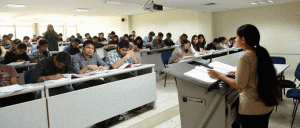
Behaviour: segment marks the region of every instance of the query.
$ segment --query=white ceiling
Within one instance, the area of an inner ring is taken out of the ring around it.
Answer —
[[[113,16],[130,15],[148,12],[143,10],[143,5],[149,0],[109,0],[114,1],[122,2],[122,4],[107,4],[103,2],[106,0],[2,0],[0,4],[0,15],[5,14],[13,19],[23,19],[27,17],[39,18],[43,15],[51,15],[84,16]],[[249,3],[258,0],[154,0],[154,3],[163,5],[165,7],[176,9],[187,9],[194,10],[215,12],[220,11],[234,10],[236,9],[247,8],[280,4],[295,2],[299,2],[300,0],[275,0],[275,4],[255,5]],[[9,8],[4,6],[9,3],[14,4],[23,4],[28,7],[22,8]],[[72,11],[77,8],[88,8],[92,10],[88,12],[78,12]],[[210,6],[205,6],[206,3],[215,3],[218,5]]]

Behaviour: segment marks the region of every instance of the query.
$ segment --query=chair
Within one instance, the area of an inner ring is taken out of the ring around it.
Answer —
[[[166,68],[166,66],[168,63],[170,56],[171,58],[172,52],[173,51],[164,51],[166,52],[162,52],[161,55],[162,60],[165,68]],[[167,74],[165,75],[165,79],[164,88],[166,86],[166,82]],[[175,80],[175,81],[177,85],[176,77]]]
[[[30,83],[29,80],[31,76],[33,70],[31,69],[32,70],[27,70],[24,75],[25,83],[25,84],[29,84]]]
[[[300,89],[294,88],[296,89],[292,89],[288,90],[287,95],[285,95],[289,98],[294,98],[292,99],[297,101],[295,102],[294,103],[294,107],[292,115],[293,119],[292,118],[291,128],[293,125],[294,121],[298,107],[299,102],[300,98]]]
[[[281,80],[281,86],[284,90],[284,95],[285,93],[285,88],[296,88],[296,86],[295,82],[297,79],[300,80],[300,63],[298,63],[297,67],[294,74],[295,78],[294,81],[286,80]],[[298,88],[300,86],[299,84]]]
[[[4,64],[4,59],[0,61],[0,64]]]

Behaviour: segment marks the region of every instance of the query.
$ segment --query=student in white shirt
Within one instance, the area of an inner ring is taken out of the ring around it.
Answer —
[[[219,37],[220,44],[224,49],[229,48],[229,46],[227,42],[228,42],[228,39],[225,37]]]
[[[195,52],[196,50],[198,54],[207,53],[209,53],[209,51],[205,51],[202,47],[201,49],[201,44],[199,42],[198,36],[196,35],[195,34],[192,38],[192,42],[191,45],[192,43],[191,47],[195,49]]]
[[[176,41],[176,45],[181,45],[183,41],[183,40],[187,40],[188,36],[186,34],[182,34],[179,39],[179,40]]]
[[[179,57],[187,56],[191,55],[195,55],[196,51],[191,47],[191,43],[187,40],[183,40],[183,41],[180,47],[175,48],[175,49],[172,54],[169,60],[169,63],[175,63],[179,61]]]

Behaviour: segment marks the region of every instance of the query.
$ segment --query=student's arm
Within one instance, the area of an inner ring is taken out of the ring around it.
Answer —
[[[109,67],[96,53],[95,55],[97,59],[97,66],[99,66],[98,69],[104,70],[108,70],[109,68]]]
[[[192,53],[190,53],[182,54],[181,52],[177,52],[177,55],[180,57],[192,55]]]
[[[16,68],[14,68],[11,66],[7,67],[11,70],[9,70],[10,78],[10,85],[18,84],[18,75],[15,69]]]
[[[65,72],[63,73],[75,73],[72,65],[70,61],[65,67]]]
[[[112,65],[112,68],[116,69],[120,67],[130,56],[130,54],[126,54],[126,56],[125,56],[116,62]]]
[[[64,77],[60,74],[53,75],[43,76],[42,73],[43,71],[46,67],[46,62],[42,61],[41,62],[37,64],[35,68],[33,70],[30,80],[31,83],[38,83],[43,82],[47,80],[58,79],[62,77]]]
[[[131,52],[131,56],[134,60],[134,64],[138,64],[139,62],[139,60],[135,55],[134,51],[129,51]]]
[[[10,55],[13,53],[9,52],[5,55],[4,60],[4,64],[8,64],[12,62],[14,60],[12,56]]]
[[[132,45],[130,45],[129,50],[132,50]]]

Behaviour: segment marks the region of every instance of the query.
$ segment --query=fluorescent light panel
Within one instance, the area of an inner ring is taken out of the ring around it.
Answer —
[[[275,3],[275,1],[273,0],[268,0],[264,1],[260,1],[250,2],[250,4],[254,5],[263,4],[267,4],[267,2],[270,3]]]
[[[83,8],[78,8],[73,11],[83,11],[81,12],[91,11],[91,9]]]
[[[115,2],[111,1],[107,1],[104,3],[111,4],[121,4],[121,2]]]
[[[16,4],[6,4],[4,7],[19,8],[27,7],[25,6],[27,5]]]

